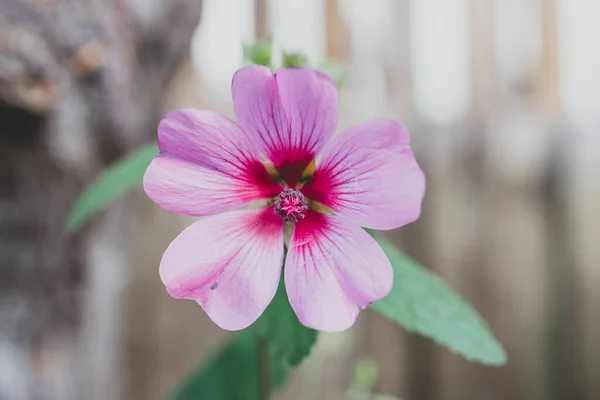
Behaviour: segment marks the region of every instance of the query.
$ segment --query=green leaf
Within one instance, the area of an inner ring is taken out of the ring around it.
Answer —
[[[283,276],[275,297],[263,314],[252,327],[268,344],[275,358],[282,361],[285,365],[296,366],[309,354],[318,337],[318,332],[302,325],[290,305],[288,299],[285,289]]]
[[[317,69],[330,76],[332,80],[338,88],[342,85],[346,77],[346,70],[336,63],[332,61],[328,60],[315,67]],[[301,53],[289,53],[283,52],[282,61],[282,67],[310,67],[310,64],[307,58]]]
[[[506,355],[501,345],[495,338],[483,320],[472,307],[455,293],[434,274],[421,266],[383,238],[374,236],[391,261],[394,271],[394,285],[390,294],[383,299],[371,305],[371,308],[404,327],[409,331],[419,333],[429,338],[472,361],[476,361],[488,365],[500,366],[505,364],[507,360]]]
[[[243,56],[245,64],[251,64],[262,65],[267,66],[272,68],[272,41],[265,41],[254,45],[243,45]]]
[[[79,230],[90,219],[109,204],[127,191],[141,185],[143,174],[153,158],[158,154],[158,149],[156,143],[152,143],[141,148],[131,153],[121,160],[104,170],[84,191],[77,200],[74,207],[69,214],[66,227],[68,233],[73,233]]]
[[[219,351],[209,363],[190,375],[170,397],[174,400],[201,400],[205,399],[216,400],[222,399],[233,400],[258,400],[259,361],[257,356],[256,341],[261,340],[268,344],[270,359],[272,388],[278,388],[286,381],[290,371],[290,367],[297,366],[310,352],[317,339],[318,332],[300,324],[289,303],[282,278],[275,297],[263,314],[251,327],[239,333],[225,346]]]
[[[272,42],[269,40],[253,45],[243,45],[243,51],[244,65],[252,64],[268,66],[273,69],[274,67],[272,60]],[[342,85],[346,77],[346,70],[338,64],[328,59],[315,67],[317,69],[329,75],[338,88]],[[294,52],[288,53],[283,50],[281,68],[307,67],[311,67],[309,60],[302,53]]]
[[[332,61],[326,61],[317,66],[317,69],[325,73],[330,76],[332,80],[339,89],[345,81],[347,72],[341,65],[336,63]]]
[[[310,63],[304,55],[300,53],[286,53],[285,50],[282,54],[282,68],[287,68],[308,67]]]
[[[355,364],[354,369],[353,387],[358,390],[365,392],[371,392],[377,380],[378,371],[376,363],[373,360],[364,358],[366,359],[361,359]]]
[[[169,399],[176,400],[258,400],[258,384],[259,380],[258,361],[256,346],[256,335],[250,330],[245,330],[235,335],[233,339],[216,353],[209,362],[187,377],[171,395]],[[273,388],[281,387],[288,377],[289,370],[281,361],[271,357],[271,382]]]

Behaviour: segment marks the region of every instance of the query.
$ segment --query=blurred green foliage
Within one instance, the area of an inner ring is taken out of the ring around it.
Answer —
[[[158,153],[158,148],[156,142],[153,142],[132,152],[121,160],[105,169],[83,192],[78,198],[73,208],[69,214],[66,224],[66,229],[68,233],[74,233],[81,229],[91,218],[121,196],[131,189],[141,186],[144,173],[146,169],[152,160]]]
[[[298,365],[310,352],[318,337],[318,332],[304,326],[300,323],[289,302],[287,294],[285,290],[284,280],[282,276],[276,295],[263,314],[252,327],[260,337],[268,343],[274,357],[287,365],[294,366]]]
[[[173,400],[259,400],[259,356],[257,352],[255,333],[250,328],[234,335],[232,339],[222,347],[204,364],[185,378],[169,397]],[[274,389],[282,386],[289,374],[289,367],[285,365],[282,359],[271,356],[270,364],[271,372],[271,384]]]
[[[251,64],[262,65],[271,67],[272,51],[272,41],[265,41],[255,45],[243,45],[243,52],[244,64]]]

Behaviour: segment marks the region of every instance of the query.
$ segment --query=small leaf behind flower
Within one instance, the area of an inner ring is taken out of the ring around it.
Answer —
[[[290,305],[288,299],[285,289],[284,281],[282,277],[275,297],[263,314],[252,327],[269,345],[272,353],[275,358],[283,361],[285,365],[296,366],[309,354],[318,337],[318,332],[302,325]]]
[[[313,67],[330,76],[330,77],[339,90],[342,85],[346,77],[346,70],[339,64],[330,60],[328,60],[316,66]],[[289,53],[283,52],[282,59],[282,67],[311,67],[309,60],[301,53]]]
[[[145,171],[152,160],[158,153],[158,148],[156,143],[151,143],[134,151],[121,160],[104,170],[84,191],[79,197],[68,216],[66,229],[68,233],[74,233],[83,227],[93,216],[119,197],[129,190],[140,186]]]
[[[243,45],[243,56],[245,64],[253,64],[266,66],[272,68],[272,43],[269,39],[269,41],[264,41],[255,45]]]
[[[175,400],[258,400],[258,360],[254,332],[249,329],[237,334],[215,354],[209,362],[190,374],[187,378],[182,381],[169,398]],[[272,357],[271,362],[271,381],[273,388],[280,387],[287,379],[289,372],[288,368],[283,362]]]
[[[404,327],[407,331],[419,333],[429,338],[472,361],[476,361],[486,365],[501,366],[507,362],[505,351],[493,335],[484,321],[470,305],[454,292],[435,275],[421,266],[383,238],[374,236],[391,261],[394,271],[394,285],[390,294],[383,299],[371,305],[371,308]]]
[[[344,83],[346,79],[347,71],[342,65],[332,61],[326,61],[315,67],[319,70],[325,73],[330,76],[332,80],[339,89]]]
[[[299,53],[288,53],[284,51],[282,54],[282,67],[286,68],[309,67],[310,65],[309,61],[303,54]]]

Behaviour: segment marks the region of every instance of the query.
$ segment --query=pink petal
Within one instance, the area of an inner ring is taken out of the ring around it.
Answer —
[[[382,150],[387,150],[400,153],[409,148],[410,142],[410,136],[404,127],[394,120],[381,118],[372,120],[362,123],[350,128],[341,134],[336,140],[348,147],[348,151],[353,151],[366,148]]]
[[[169,113],[161,122],[158,128],[158,143],[161,154],[155,158],[146,171],[144,178],[144,189],[151,199],[168,210],[185,215],[208,215],[240,207],[254,200],[277,195],[281,189],[272,180],[259,160],[258,150],[240,128],[229,120],[213,112],[196,110],[177,110]]]
[[[244,329],[254,322],[263,312],[275,295],[280,277],[283,260],[283,224],[281,218],[273,213],[271,208],[247,211],[236,211],[207,217],[187,228],[170,244],[163,256],[160,266],[160,276],[170,295],[176,298],[197,300],[212,320],[223,329],[232,330]]]
[[[389,261],[379,246],[369,234],[359,227],[334,216],[310,212],[307,217],[296,225],[291,241],[285,264],[285,284],[290,303],[302,324],[315,329],[332,332],[344,330],[352,326],[359,312],[371,303],[384,297],[391,289],[393,282],[393,272]]]
[[[336,88],[329,76],[316,70],[301,68],[281,69],[277,71],[276,76],[280,99],[288,119],[290,127],[290,135],[286,143],[294,149],[305,149],[311,154],[317,154],[324,146],[334,133],[338,120],[338,101]]]
[[[241,69],[234,76],[232,89],[234,106],[238,122],[243,129],[255,138],[265,156],[278,168],[286,168],[297,163],[305,163],[305,167],[324,146],[334,132],[338,117],[337,92],[335,86],[327,75],[315,70],[303,68],[280,69],[274,76],[269,68],[260,66],[249,66]]]
[[[312,183],[302,190],[306,196],[323,204],[342,217],[347,219],[360,226],[382,230],[393,229],[414,221],[419,217],[425,189],[425,178],[410,149],[408,135],[402,126],[390,120],[375,120],[350,129],[334,139],[317,160],[317,167]]]

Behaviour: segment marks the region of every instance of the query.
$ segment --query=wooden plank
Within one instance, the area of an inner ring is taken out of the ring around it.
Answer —
[[[600,141],[596,130],[579,133],[572,141],[573,145],[568,147],[569,151],[565,156],[566,165],[561,177],[562,189],[559,195],[564,205],[564,230],[565,250],[569,253],[569,263],[562,266],[575,276],[577,292],[573,294],[577,300],[573,307],[565,310],[570,313],[576,313],[579,317],[577,321],[581,326],[571,328],[564,339],[569,345],[568,350],[576,352],[573,366],[577,375],[581,398],[592,399],[600,398],[600,383],[597,378],[600,368],[600,353],[594,350],[600,348],[600,316],[597,305],[600,304],[600,294],[598,290],[600,283],[600,251],[598,250],[597,239],[600,234],[600,212],[597,206],[600,200],[600,159]],[[556,301],[565,301],[560,298]]]
[[[428,121],[443,125],[451,124],[457,122],[469,112],[471,105],[471,72],[469,18],[468,0],[451,0],[440,2],[433,0],[419,0],[411,2],[411,55],[414,99],[416,112]]]

